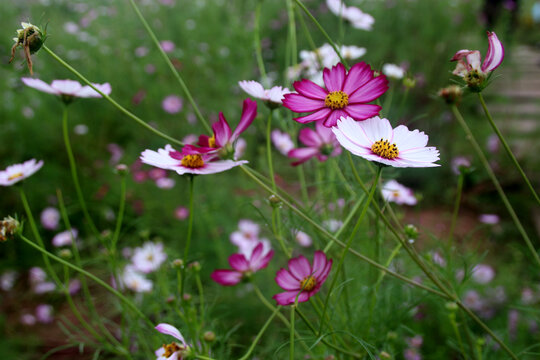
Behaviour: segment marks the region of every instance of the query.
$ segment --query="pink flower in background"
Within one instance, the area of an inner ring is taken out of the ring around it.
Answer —
[[[487,32],[489,44],[485,59],[481,65],[481,53],[477,50],[461,50],[456,53],[450,61],[458,61],[458,62],[453,74],[462,77],[467,76],[471,71],[475,71],[481,74],[486,75],[497,68],[502,63],[504,56],[504,47],[494,32]]]
[[[381,106],[367,103],[379,98],[388,88],[388,81],[384,75],[375,77],[371,67],[363,62],[354,65],[347,73],[343,64],[339,63],[331,69],[325,68],[323,72],[324,88],[317,85],[310,80],[304,79],[293,84],[298,93],[286,94],[282,105],[293,111],[299,113],[312,112],[312,114],[293,119],[301,123],[306,123],[316,121],[323,121],[325,127],[335,126],[339,118],[349,116],[358,121],[373,117],[379,113]]]
[[[60,213],[57,208],[51,207],[46,207],[41,213],[40,217],[40,221],[43,227],[48,230],[56,230],[59,224],[60,217]]]
[[[287,156],[288,152],[294,148],[294,144],[289,134],[285,132],[281,132],[280,130],[276,129],[271,132],[271,139],[274,145],[278,150],[283,155]]]
[[[395,167],[433,167],[441,165],[433,163],[439,159],[439,151],[434,147],[426,147],[428,141],[428,137],[425,133],[418,130],[410,131],[406,126],[400,125],[393,130],[389,120],[376,117],[360,122],[355,121],[349,117],[338,121],[337,126],[332,129],[340,144],[355,155],[362,157],[368,160],[377,162]]]
[[[500,222],[500,218],[498,215],[494,214],[481,214],[479,217],[479,221],[485,224],[494,225],[499,223]]]
[[[56,247],[60,247],[70,245],[74,242],[73,241],[77,239],[78,235],[78,230],[74,228],[69,231],[69,230],[56,234],[52,240],[52,245]]]
[[[467,157],[459,156],[454,158],[453,158],[451,163],[451,167],[454,174],[459,175],[464,171],[466,171],[471,167],[471,163],[469,159]]]
[[[394,202],[400,205],[417,205],[417,200],[413,192],[410,188],[406,187],[395,180],[388,180],[382,187],[381,191],[384,199],[389,202]]]
[[[260,228],[259,225],[252,221],[247,219],[242,219],[244,220],[240,220],[238,226],[239,230],[232,233],[231,232],[230,239],[231,242],[238,247],[239,253],[243,254],[247,258],[251,257],[252,252],[261,242],[263,246],[263,252],[264,254],[268,253],[271,249],[270,242],[266,239],[259,239],[259,232]]]
[[[271,250],[265,253],[263,244],[259,243],[254,249],[249,257],[242,254],[234,254],[229,257],[229,263],[232,269],[222,269],[216,270],[211,274],[211,278],[218,283],[224,286],[230,286],[238,284],[241,280],[266,267],[273,256],[274,252]]]
[[[184,351],[189,351],[189,347],[185,341],[183,336],[177,328],[169,324],[165,323],[160,323],[154,328],[161,333],[172,336],[181,342],[180,344],[175,342],[168,344],[164,345],[154,352],[157,357],[157,360],[182,360]]]
[[[165,177],[167,176],[167,171],[163,169],[157,168],[155,168],[148,171],[148,177],[154,181]]]
[[[22,315],[21,316],[20,321],[23,325],[32,326],[36,324],[36,319],[34,315],[30,314],[24,314]]]
[[[184,220],[188,218],[189,214],[189,209],[183,206],[182,206],[175,208],[175,217],[179,220]]]
[[[492,281],[495,276],[495,272],[493,268],[491,266],[484,264],[477,264],[472,270],[472,277],[474,281],[480,284],[486,284]]]
[[[53,314],[53,308],[51,305],[47,304],[41,304],[36,307],[35,313],[36,311],[36,318],[38,322],[45,324],[52,323],[54,319]]]
[[[286,291],[273,296],[278,305],[284,306],[294,304],[298,296],[298,302],[303,302],[308,301],[310,297],[314,295],[319,291],[321,286],[325,281],[332,267],[332,260],[328,260],[325,254],[321,251],[316,251],[314,256],[313,267],[303,255],[289,260],[288,265],[289,270],[281,268],[276,275],[275,280],[278,285]]]
[[[144,46],[140,46],[135,49],[135,55],[138,57],[142,57],[146,56],[149,52],[149,50],[148,48]]]
[[[298,230],[293,233],[295,240],[300,246],[305,247],[310,247],[312,244],[312,240],[310,236],[304,232],[302,231]]]
[[[160,42],[160,45],[162,49],[165,53],[169,53],[175,50],[175,45],[172,41],[168,40],[165,40]]]
[[[68,286],[68,290],[71,296],[79,292],[81,288],[81,284],[80,280],[76,279],[72,279],[74,280],[71,280]]]
[[[43,166],[43,162],[41,159],[38,163],[35,159],[31,159],[21,164],[16,164],[8,166],[5,170],[0,170],[0,186],[10,186],[29,177],[39,170]]]
[[[252,80],[248,81],[239,81],[239,86],[248,94],[258,99],[277,105],[281,105],[285,94],[292,93],[288,88],[283,88],[280,86],[275,86],[270,89],[264,89],[262,85],[255,81]]]
[[[18,274],[17,272],[12,270],[9,270],[5,272],[0,276],[0,289],[5,290],[3,291],[8,291],[12,289],[15,283]]]
[[[181,111],[182,107],[183,107],[183,103],[182,99],[178,96],[174,95],[168,95],[162,102],[162,107],[164,111],[171,114],[175,114]]]
[[[79,82],[72,80],[54,80],[50,85],[39,79],[29,78],[22,78],[23,83],[28,86],[41,91],[59,96],[73,98],[71,97],[88,98],[99,98],[103,96],[87,85],[83,87]],[[105,83],[103,84],[92,84],[99,90],[108,96],[111,92],[111,87],[109,83]]]
[[[110,152],[111,156],[109,163],[112,167],[119,163],[124,154],[124,149],[123,151],[122,147],[117,144],[113,143],[111,143],[107,145],[107,150]]]
[[[315,130],[308,128],[301,129],[299,135],[299,140],[308,147],[292,149],[288,153],[288,157],[299,159],[291,164],[294,166],[304,163],[315,156],[319,161],[326,161],[329,156],[338,156],[342,150],[336,137],[333,133],[332,130],[324,126],[322,120],[315,123]]]
[[[171,189],[176,185],[176,181],[174,179],[166,177],[165,177],[155,180],[155,182],[156,186],[161,189]]]

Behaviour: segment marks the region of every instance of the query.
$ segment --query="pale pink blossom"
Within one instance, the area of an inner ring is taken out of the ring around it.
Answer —
[[[294,144],[289,134],[285,132],[281,132],[280,130],[276,129],[274,129],[271,133],[271,139],[274,145],[278,150],[283,155],[287,156],[288,152],[294,148]]]
[[[295,240],[300,246],[305,247],[310,247],[312,244],[313,243],[311,237],[303,231],[297,230],[293,232]]]
[[[375,20],[372,16],[363,12],[357,7],[347,7],[342,0],[327,0],[326,3],[330,11],[334,14],[341,17],[346,20],[350,22],[353,27],[356,28],[366,30],[372,30],[373,25]]]
[[[483,63],[481,63],[481,53],[477,50],[461,50],[456,53],[450,61],[458,61],[457,65],[453,73],[458,76],[463,77],[467,76],[472,71],[474,71],[485,76],[498,67],[502,63],[504,56],[504,47],[494,32],[487,31],[488,39],[488,49]]]
[[[158,188],[165,189],[171,189],[175,186],[176,182],[174,179],[166,177],[165,177],[155,180],[155,183]]]
[[[10,186],[29,177],[39,170],[43,165],[43,161],[37,162],[34,158],[21,164],[16,164],[8,166],[5,170],[0,170],[0,186]]]
[[[41,323],[46,324],[52,323],[54,319],[53,312],[53,308],[51,305],[47,304],[41,304],[36,307],[35,313],[36,311],[36,320]]]
[[[51,94],[64,97],[95,98],[99,98],[103,96],[88,85],[82,86],[78,81],[70,80],[54,80],[50,85],[39,79],[29,78],[21,78],[24,84],[35,89]],[[91,84],[96,88],[103,93],[107,95],[111,94],[111,87],[109,83],[102,84]]]
[[[0,276],[0,288],[4,291],[8,291],[12,289],[15,283],[18,273],[15,271],[9,270],[5,272]]]
[[[492,281],[495,276],[495,272],[493,268],[490,266],[486,264],[477,264],[472,270],[472,277],[474,281],[480,284],[486,284]]]
[[[280,86],[275,86],[269,89],[264,89],[262,85],[258,82],[252,80],[248,81],[244,80],[245,81],[239,81],[239,86],[248,94],[255,98],[263,100],[263,101],[278,105],[282,104],[283,99],[285,94],[292,92],[288,88],[284,88]]]
[[[403,78],[405,74],[405,70],[401,67],[400,66],[395,64],[388,63],[383,65],[382,70],[383,74],[390,78],[396,79],[398,80]]]
[[[77,240],[78,234],[78,230],[74,228],[70,230],[72,231],[67,230],[63,232],[59,233],[53,237],[52,241],[52,245],[56,247],[60,247],[70,245],[74,242],[73,241]]]
[[[188,218],[189,214],[189,209],[183,206],[182,206],[175,208],[175,217],[179,220],[184,220]]]
[[[162,243],[145,242],[142,247],[138,247],[134,249],[133,254],[131,260],[135,270],[144,273],[149,273],[157,270],[161,265],[167,258],[167,254],[164,252]]]
[[[381,191],[384,199],[389,202],[394,202],[400,205],[417,205],[417,200],[413,192],[410,188],[406,187],[394,180],[388,180],[382,187]]]
[[[162,107],[164,111],[171,114],[175,114],[181,111],[182,107],[183,107],[183,103],[182,99],[178,96],[174,95],[168,95],[162,102]]]
[[[165,53],[169,53],[175,50],[175,45],[172,41],[168,40],[164,40],[160,42],[160,45],[162,49]]]
[[[57,208],[51,207],[47,207],[41,212],[40,216],[40,220],[43,227],[48,230],[56,230],[59,224],[60,217],[60,213]]]
[[[485,224],[494,225],[499,223],[500,222],[500,218],[498,215],[494,214],[481,214],[478,219],[479,219],[479,221]]]

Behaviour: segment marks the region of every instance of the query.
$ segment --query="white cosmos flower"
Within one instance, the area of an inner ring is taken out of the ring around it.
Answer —
[[[150,292],[153,287],[153,282],[150,280],[144,277],[144,275],[138,272],[132,265],[126,266],[122,275],[120,279],[121,284],[120,285],[121,288],[127,288],[135,292]]]
[[[167,258],[167,256],[163,250],[163,244],[161,243],[145,242],[142,247],[138,247],[134,249],[133,255],[131,259],[133,265],[136,270],[145,273],[149,273],[154,271],[158,269],[161,265]]]
[[[32,175],[40,169],[43,165],[43,161],[41,159],[38,163],[35,159],[31,159],[21,164],[16,164],[9,166],[4,170],[0,172],[0,186],[10,186]]]
[[[384,64],[382,68],[382,72],[388,77],[396,79],[401,79],[403,78],[405,74],[405,70],[401,67],[395,64],[387,63],[389,64]]]
[[[477,264],[472,270],[472,277],[474,281],[480,284],[486,284],[492,281],[495,275],[495,271],[494,270],[491,266],[484,264]]]
[[[346,7],[342,0],[327,0],[326,2],[328,7],[330,11],[336,15],[341,17],[346,20],[350,22],[353,27],[364,30],[371,30],[375,20],[372,16],[366,13],[362,12],[359,8],[353,7]]]
[[[345,59],[349,60],[353,60],[362,57],[366,52],[366,48],[354,46],[355,45],[348,46],[342,45],[340,49],[341,54]]]
[[[42,225],[45,229],[50,230],[55,230],[58,226],[60,218],[60,213],[57,208],[51,207],[47,207],[41,212],[40,219]]]
[[[85,98],[99,98],[103,96],[87,85],[83,86],[77,81],[67,79],[65,80],[54,80],[50,85],[39,79],[29,78],[21,78],[24,84],[40,91],[59,96],[65,96]],[[109,83],[102,84],[91,84],[103,93],[107,95],[111,94],[111,87]]]
[[[172,336],[181,342],[179,343],[174,342],[169,344],[165,344],[154,352],[157,357],[157,360],[179,360],[183,359],[183,355],[186,355],[185,352],[189,353],[189,345],[186,343],[184,338],[178,329],[172,325],[165,323],[160,323],[154,328],[161,333]]]
[[[388,119],[382,119],[377,116],[372,118],[361,121],[356,121],[349,117],[342,117],[332,129],[340,144],[352,153],[371,161],[375,161],[387,165],[395,167],[432,167],[441,165],[433,163],[439,159],[439,151],[434,147],[426,147],[428,141],[428,137],[425,133],[418,130],[410,131],[406,126],[401,125],[393,129]]]
[[[389,202],[394,202],[400,205],[406,204],[407,205],[416,205],[417,201],[414,195],[412,190],[399,183],[395,180],[390,180],[384,184],[381,190],[384,199]]]
[[[271,138],[274,145],[278,150],[283,155],[287,156],[288,152],[293,149],[295,147],[290,135],[277,129],[276,129],[271,132]]]
[[[243,81],[239,81],[239,86],[248,94],[256,98],[276,104],[281,104],[285,94],[292,93],[288,88],[283,88],[280,86],[275,86],[270,89],[264,89],[262,85],[256,81],[250,80],[245,80]]]

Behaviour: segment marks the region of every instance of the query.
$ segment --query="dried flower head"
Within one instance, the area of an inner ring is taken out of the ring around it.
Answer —
[[[2,242],[6,241],[10,239],[19,231],[20,227],[20,223],[15,219],[10,216],[9,216],[0,221],[0,242]]]
[[[9,61],[10,63],[13,61],[17,47],[22,46],[28,66],[31,75],[33,72],[33,64],[31,59],[31,55],[38,51],[42,46],[46,38],[46,33],[44,32],[38,27],[30,23],[23,22],[21,23],[22,29],[17,29],[17,37],[13,38],[15,43],[11,49],[11,57]]]

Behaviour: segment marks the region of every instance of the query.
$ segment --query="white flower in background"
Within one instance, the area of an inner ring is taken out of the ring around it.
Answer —
[[[149,273],[157,270],[161,265],[167,258],[167,256],[163,250],[163,244],[161,243],[145,242],[142,247],[138,247],[134,249],[133,255],[131,259],[134,269],[143,273]]]
[[[278,150],[283,155],[287,156],[288,152],[294,148],[295,147],[290,135],[277,129],[276,129],[271,132],[271,138],[274,145]]]
[[[375,19],[370,15],[361,11],[359,8],[353,7],[348,7],[340,0],[327,0],[326,2],[328,7],[330,11],[336,15],[341,17],[346,20],[350,22],[353,27],[364,30],[372,30]]]
[[[285,94],[292,93],[288,88],[283,88],[280,86],[275,86],[269,89],[264,89],[262,85],[257,82],[252,80],[248,81],[244,80],[238,82],[239,86],[248,94],[258,99],[276,104],[281,104]]]
[[[18,272],[10,270],[3,273],[0,277],[0,288],[5,291],[10,291],[13,287],[18,274],[16,273]]]
[[[24,325],[30,326],[35,325],[36,321],[36,318],[31,314],[23,314],[22,316],[21,314],[20,322]]]
[[[40,91],[59,96],[63,96],[85,98],[100,98],[103,96],[88,85],[83,86],[77,81],[67,79],[65,80],[53,80],[50,85],[39,79],[31,78],[21,78],[24,84]],[[110,95],[111,91],[111,87],[109,83],[99,84],[92,83],[93,86],[106,95]]]
[[[406,204],[407,205],[416,205],[417,201],[414,195],[412,189],[408,188],[394,180],[390,180],[384,184],[381,190],[384,199],[389,202],[394,202],[400,205]]]
[[[70,230],[72,231],[67,230],[56,235],[54,237],[52,240],[52,245],[56,247],[66,246],[72,244],[74,240],[76,240],[78,236],[78,230],[74,228]]]
[[[60,213],[57,208],[51,207],[47,207],[41,212],[40,219],[42,225],[45,229],[50,230],[56,230],[58,226],[60,218]]]
[[[480,284],[486,284],[492,281],[495,275],[495,271],[494,270],[491,266],[484,264],[477,264],[472,270],[472,277],[474,281]]]
[[[383,65],[382,71],[386,76],[391,78],[398,79],[398,80],[403,78],[405,74],[405,70],[401,67],[395,64],[391,64],[389,63]]]
[[[312,241],[311,237],[304,232],[299,230],[298,230],[294,232],[295,241],[301,246],[304,247],[309,247],[312,245]]]
[[[340,50],[342,57],[348,60],[353,60],[361,57],[366,54],[366,49],[362,47],[358,47],[353,45],[349,46],[342,45],[340,49]]]
[[[153,287],[153,282],[150,280],[144,277],[144,275],[137,271],[132,265],[125,266],[125,268],[120,279],[120,288],[126,288],[135,292],[142,293],[151,291]]]
[[[339,230],[342,227],[343,223],[344,222],[334,219],[331,219],[323,221],[322,225],[331,232],[335,232]]]
[[[259,239],[259,234],[260,228],[258,224],[250,220],[246,219],[241,219],[238,224],[238,231],[233,232],[230,236],[230,241],[238,247],[239,253],[243,254],[246,258],[250,258],[253,251],[258,244],[261,243],[263,244],[263,254],[267,254],[271,249],[270,242],[266,239]]]
[[[484,301],[481,299],[479,293],[474,290],[470,290],[465,293],[463,300],[463,303],[468,307],[471,309],[476,311],[482,309],[484,305]]]
[[[42,160],[38,162],[34,159],[32,159],[20,164],[16,164],[9,166],[4,170],[0,171],[0,186],[10,186],[18,182],[27,178],[32,175],[36,172],[44,165]]]
[[[29,271],[29,279],[33,292],[37,294],[41,294],[51,292],[55,290],[57,286],[53,282],[47,281],[47,275],[44,270],[39,267],[32,267]]]
[[[174,187],[176,183],[174,179],[165,177],[164,178],[160,178],[155,181],[156,186],[162,189],[170,189]]]

